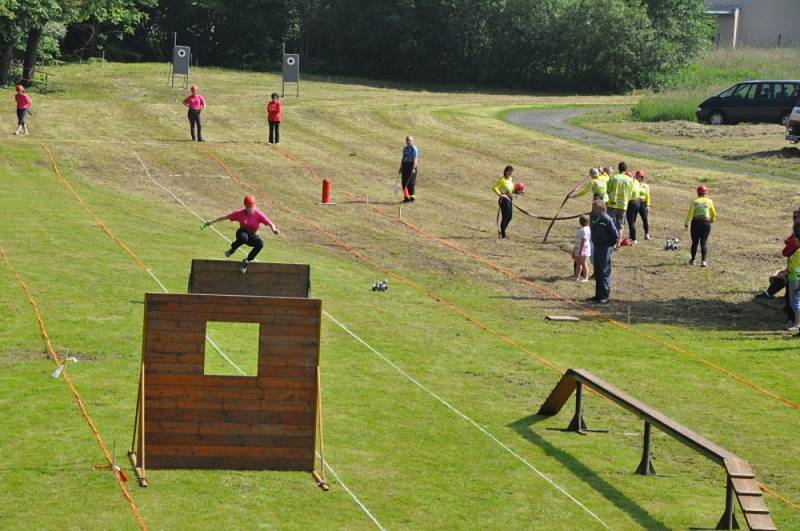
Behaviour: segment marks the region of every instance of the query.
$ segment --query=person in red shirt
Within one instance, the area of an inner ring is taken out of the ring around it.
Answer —
[[[28,135],[29,133],[26,122],[26,118],[30,108],[32,100],[30,95],[24,93],[25,87],[21,85],[17,85],[16,88],[15,98],[17,111],[18,125],[17,130],[12,134],[17,135],[21,134]]]
[[[193,85],[190,87],[191,95],[185,98],[182,103],[188,107],[188,117],[190,125],[191,138],[200,142],[203,142],[202,133],[201,114],[206,106],[206,102],[201,94],[199,94],[197,86]]]
[[[225,256],[229,257],[242,245],[247,245],[253,248],[242,262],[241,273],[246,273],[249,263],[254,260],[263,247],[264,243],[258,232],[261,224],[269,226],[273,233],[277,235],[279,231],[270,218],[256,207],[256,200],[254,196],[248,194],[244,199],[244,208],[234,211],[202,224],[202,229],[220,221],[227,220],[239,222],[240,226],[236,233],[236,238],[229,249],[224,252]]]
[[[269,129],[269,137],[268,144],[278,144],[280,141],[280,125],[282,117],[281,114],[281,110],[282,106],[277,93],[271,93],[271,100],[267,105],[267,114]]]

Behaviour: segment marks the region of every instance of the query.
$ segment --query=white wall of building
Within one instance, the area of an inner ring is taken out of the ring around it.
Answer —
[[[711,10],[721,10],[738,8],[738,27],[736,31],[735,47],[775,47],[779,45],[783,47],[800,47],[800,0],[711,0],[706,2]],[[721,46],[732,46],[734,15],[730,15],[716,15],[719,22],[717,37],[715,41]]]

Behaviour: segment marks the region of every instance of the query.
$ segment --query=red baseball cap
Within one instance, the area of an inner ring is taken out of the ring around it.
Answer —
[[[248,195],[244,197],[244,206],[247,207],[252,207],[256,205],[256,198],[252,195]]]

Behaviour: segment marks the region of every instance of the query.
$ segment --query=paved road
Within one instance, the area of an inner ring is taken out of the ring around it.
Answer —
[[[612,109],[619,107],[574,107],[509,113],[506,117],[507,121],[546,134],[564,139],[585,143],[599,148],[626,153],[634,156],[653,159],[673,164],[723,171],[729,173],[753,176],[780,181],[796,183],[796,179],[740,168],[733,168],[730,163],[722,159],[699,153],[622,138],[572,125],[566,122],[572,118],[592,111]]]

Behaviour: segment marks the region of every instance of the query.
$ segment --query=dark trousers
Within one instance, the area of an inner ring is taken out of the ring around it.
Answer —
[[[280,122],[268,121],[269,129],[269,140],[268,138],[269,143],[273,143],[276,144],[280,142]]]
[[[253,248],[247,256],[247,261],[252,261],[256,257],[263,247],[264,245],[263,239],[257,234],[249,232],[241,227],[236,233],[236,240],[231,245],[231,250],[234,251],[242,245],[247,245]]]
[[[401,166],[402,184],[404,197],[411,198],[415,197],[415,185],[417,174],[417,172],[413,165],[413,162],[402,162]]]
[[[609,246],[605,246],[595,245],[593,257],[594,261],[594,271],[596,287],[595,290],[595,299],[607,299],[610,297],[611,285],[612,259],[613,247]]]
[[[500,233],[501,237],[506,238],[506,230],[512,218],[513,211],[513,207],[511,199],[507,197],[503,196],[499,198],[498,203],[500,210],[501,214]]]
[[[788,287],[786,279],[779,276],[774,277],[770,277],[770,284],[766,291],[767,293],[773,297],[783,289]],[[784,295],[784,311],[789,321],[794,321],[794,312],[791,307],[789,299],[788,288]]]
[[[708,250],[707,243],[711,228],[711,222],[706,220],[699,219],[695,219],[691,221],[690,231],[692,240],[691,251],[691,259],[694,260],[696,256],[697,248],[699,242],[701,250],[701,258],[704,262],[707,258],[707,252]]]
[[[190,125],[190,131],[192,140],[203,141],[202,136],[201,111],[197,110],[189,109],[188,113],[188,117]]]
[[[633,201],[628,203],[628,207],[626,211],[626,215],[629,229],[629,238],[634,241],[637,241],[636,230],[636,224],[637,216],[641,216],[643,227],[645,234],[649,234],[648,210],[646,204],[641,201]]]
[[[26,121],[26,117],[28,113],[26,109],[17,109],[18,125],[19,126],[25,125]]]

